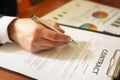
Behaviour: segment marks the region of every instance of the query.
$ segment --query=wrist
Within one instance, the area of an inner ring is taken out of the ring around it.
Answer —
[[[14,38],[15,40],[15,23],[18,18],[15,19],[9,24],[8,29],[8,36],[11,41],[15,42]]]

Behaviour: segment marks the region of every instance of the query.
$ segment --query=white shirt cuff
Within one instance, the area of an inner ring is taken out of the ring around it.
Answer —
[[[0,43],[5,44],[3,43],[9,42],[13,42],[9,39],[8,32],[8,28],[9,24],[17,17],[14,17],[4,16],[0,18]]]

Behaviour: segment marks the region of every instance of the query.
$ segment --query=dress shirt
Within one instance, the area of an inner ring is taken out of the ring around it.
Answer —
[[[0,15],[0,43],[3,44],[7,43],[8,42],[12,42],[9,37],[8,32],[8,28],[9,24],[17,17],[4,16]]]
[[[16,18],[14,17],[9,17],[11,16],[15,16],[17,13],[17,0],[0,0],[0,44],[3,44],[7,42],[12,42],[9,38],[8,31],[8,27],[11,22]],[[5,16],[6,15],[8,16]]]

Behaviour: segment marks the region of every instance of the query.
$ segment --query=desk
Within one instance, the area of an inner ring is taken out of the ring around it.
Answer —
[[[40,17],[57,8],[61,6],[70,1],[71,0],[47,0],[43,1],[44,2],[37,4],[39,5],[35,5],[35,6],[30,8],[30,9],[23,13],[17,15],[17,16],[22,18],[26,17],[30,17],[33,13],[34,14]],[[0,80],[31,80],[28,78],[22,77],[22,78],[18,76],[16,76],[16,73],[11,74],[2,68],[0,68]],[[98,3],[104,4],[115,7],[120,8],[120,4],[119,6],[120,0],[90,0]],[[50,1],[55,1],[53,3]]]
[[[44,15],[57,8],[61,6],[70,1],[71,0],[53,0],[54,2],[55,3],[51,3],[51,0],[47,0],[43,1],[43,2],[38,4],[38,5],[35,6],[30,8],[30,9],[23,13],[17,15],[17,16],[22,18],[25,17],[29,17],[33,14],[35,14],[40,17]],[[107,5],[118,8],[120,9],[120,4],[119,6],[120,0],[90,0],[92,1],[106,5]]]
[[[120,0],[90,0],[92,1],[106,5],[118,8],[120,9]]]
[[[53,10],[61,6],[70,1],[71,0],[52,0],[53,1],[55,2],[51,2],[51,0],[46,0],[42,1],[44,2],[39,3],[39,4],[32,7],[30,9],[23,13],[16,15],[19,17],[23,17],[21,18],[26,17],[31,17],[32,14],[34,14],[40,17],[46,14],[47,13],[48,13]]]

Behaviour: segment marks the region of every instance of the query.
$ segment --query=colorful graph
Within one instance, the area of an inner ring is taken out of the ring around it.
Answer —
[[[90,23],[86,23],[80,26],[80,28],[86,29],[93,30],[97,31],[97,27],[94,25]]]
[[[109,14],[103,11],[97,11],[93,13],[92,16],[98,19],[102,19],[107,17],[108,15]]]

